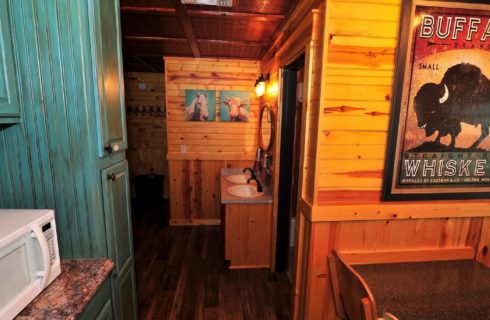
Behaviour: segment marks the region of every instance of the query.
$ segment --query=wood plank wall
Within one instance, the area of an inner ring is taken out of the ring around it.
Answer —
[[[165,176],[163,192],[162,196],[168,199],[168,163],[166,158],[167,146],[165,91],[165,77],[163,73],[125,73],[125,88],[128,142],[127,158],[129,163],[132,191],[131,195],[135,195],[134,177],[140,175],[149,174],[151,173]]]
[[[279,34],[275,43],[265,55],[261,63],[262,74],[270,74],[271,79],[267,87],[274,87],[278,89],[266,93],[261,99],[261,104],[269,103],[272,107],[276,122],[276,127],[273,148],[269,153],[274,157],[271,166],[271,187],[274,195],[273,216],[273,221],[277,221],[278,209],[278,195],[279,177],[278,173],[280,167],[281,123],[282,111],[280,107],[282,91],[280,80],[280,69],[291,63],[303,53],[305,57],[305,83],[304,102],[302,112],[302,138],[301,145],[306,146],[300,155],[299,185],[301,198],[310,203],[315,199],[314,191],[316,154],[320,96],[320,86],[322,65],[324,10],[325,6],[322,0],[304,0],[299,3]],[[273,223],[272,238],[276,239],[276,223]],[[270,254],[275,258],[275,246]],[[273,269],[276,264],[272,258]],[[319,11],[323,12],[322,16]]]
[[[490,242],[488,218],[478,217],[490,215],[483,202],[460,201],[453,203],[432,204],[431,209],[418,214],[416,204],[380,202],[384,161],[390,111],[401,0],[326,0],[325,37],[328,41],[323,53],[321,96],[315,175],[316,192],[313,206],[307,202],[300,205],[303,211],[300,218],[299,243],[297,263],[297,280],[295,284],[295,319],[336,319],[330,294],[326,258],[330,250],[365,251],[394,250],[428,248],[432,249],[472,247],[475,251],[477,260],[489,266],[488,249]],[[344,213],[350,217],[337,222],[331,222]],[[380,219],[377,215],[390,209],[390,215]],[[399,215],[400,207],[407,214]],[[425,203],[419,203],[419,208],[425,207]],[[409,213],[411,207],[415,212]]]
[[[167,117],[167,136],[169,168],[169,182],[171,218],[171,224],[219,224],[220,204],[219,179],[220,169],[224,167],[249,167],[253,165],[258,142],[257,136],[258,124],[259,102],[254,93],[254,85],[260,71],[260,63],[256,61],[217,59],[199,59],[166,57],[165,62],[165,69]],[[185,89],[216,90],[216,122],[203,122],[185,121]],[[220,90],[230,90],[249,91],[251,105],[249,123],[220,122]],[[185,152],[181,152],[184,145]]]
[[[317,161],[318,203],[338,196],[338,193],[356,194],[355,201],[359,201],[359,194],[364,194],[366,198],[378,199],[382,184],[382,174],[390,113],[395,57],[400,11],[401,0],[375,0],[349,1],[329,0],[327,6],[328,21],[326,29],[329,40],[322,91],[323,95],[318,138],[319,143]]]
[[[307,78],[304,88],[310,88],[311,92],[305,92],[305,102],[303,108],[303,118],[304,140],[302,144],[306,145],[302,170],[302,195],[305,200],[312,203],[314,199],[315,171],[318,125],[320,96],[320,86],[322,65],[324,25],[324,15],[316,14],[318,20],[314,22],[313,10],[320,8],[324,11],[324,1],[308,1],[302,0],[298,5],[279,35],[276,42],[277,48],[273,47],[264,57],[261,62],[263,74],[270,73],[271,79],[269,86],[279,86],[279,91],[268,93],[262,98],[262,103],[269,103],[273,108],[276,119],[276,134],[274,146],[270,153],[275,156],[272,173],[278,170],[280,164],[278,160],[279,155],[281,119],[282,113],[278,106],[281,102],[280,79],[280,70],[300,55],[305,53],[305,73]],[[277,179],[272,179],[273,186],[278,184]]]
[[[297,275],[301,279],[298,283],[296,290],[298,301],[296,301],[296,319],[337,319],[330,290],[329,278],[326,261],[328,253],[334,249],[342,251],[361,252],[386,251],[429,248],[434,249],[471,247],[476,251],[482,238],[484,218],[418,219],[408,220],[362,221],[310,223],[302,217],[302,231],[305,235],[301,250],[308,252],[298,260],[298,270],[304,270]]]

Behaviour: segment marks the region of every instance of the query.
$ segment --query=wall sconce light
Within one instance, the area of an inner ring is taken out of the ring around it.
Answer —
[[[258,97],[260,97],[264,95],[266,91],[266,82],[267,84],[270,80],[270,75],[268,72],[264,78],[264,75],[262,73],[260,76],[256,81],[255,86],[255,92]]]

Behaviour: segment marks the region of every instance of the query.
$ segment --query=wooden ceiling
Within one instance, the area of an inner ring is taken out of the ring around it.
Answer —
[[[233,7],[221,7],[202,5],[181,4],[181,0],[121,0],[121,16],[124,64],[125,71],[154,72],[163,72],[163,56],[231,58],[259,60],[271,45],[280,27],[299,1],[295,0],[234,0]]]

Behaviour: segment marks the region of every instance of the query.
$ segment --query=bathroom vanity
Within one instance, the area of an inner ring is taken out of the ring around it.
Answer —
[[[263,192],[257,194],[255,182],[246,183],[248,176],[243,176],[243,169],[239,168],[223,168],[221,171],[221,202],[222,252],[226,266],[230,268],[251,268],[270,267],[271,263],[272,197],[268,186],[263,186]]]

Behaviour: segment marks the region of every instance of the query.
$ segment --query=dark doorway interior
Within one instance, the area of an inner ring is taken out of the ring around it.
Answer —
[[[280,161],[279,179],[277,239],[276,240],[276,271],[280,272],[288,270],[288,257],[290,257],[294,243],[289,239],[294,239],[291,226],[295,220],[299,170],[299,158],[301,134],[302,93],[303,89],[304,69],[305,58],[302,54],[298,59],[283,69],[283,84],[282,107]]]

